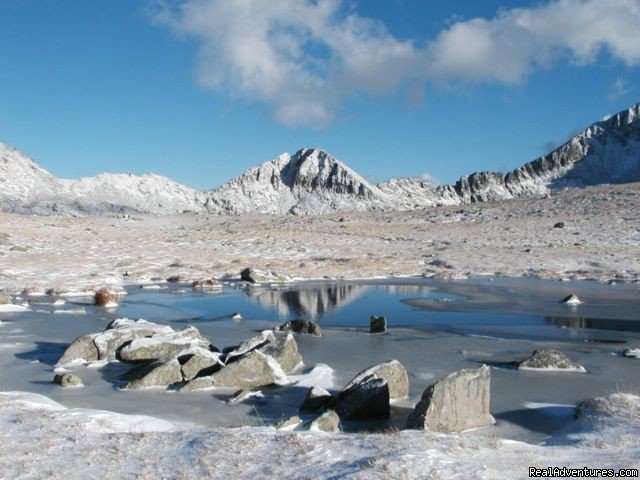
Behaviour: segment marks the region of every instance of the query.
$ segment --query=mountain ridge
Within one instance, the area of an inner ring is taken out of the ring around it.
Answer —
[[[592,124],[556,149],[507,173],[481,171],[462,176],[454,185],[436,185],[414,177],[395,178],[373,185],[355,171],[323,150],[305,147],[292,155],[286,153],[252,168],[216,188],[209,190],[197,190],[152,173],[141,175],[107,173],[75,180],[59,179],[16,149],[0,143],[0,210],[28,214],[70,214],[74,215],[116,213],[174,214],[185,212],[228,214],[250,213],[311,215],[338,212],[389,210],[404,210],[502,200],[531,195],[539,195],[566,188],[577,188],[604,183],[624,183],[640,181],[640,102],[606,119]]]

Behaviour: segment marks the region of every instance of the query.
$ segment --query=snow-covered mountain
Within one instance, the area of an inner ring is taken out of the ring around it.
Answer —
[[[210,192],[205,205],[209,212],[220,212],[243,213],[249,212],[279,214],[321,214],[339,211],[366,211],[380,209],[391,209],[395,207],[393,199],[368,182],[354,171],[324,151],[316,149],[301,149],[293,155],[285,153],[272,160],[250,170]]]
[[[179,184],[167,178],[153,174],[139,176],[128,174],[105,174],[73,180],[59,179],[55,177],[32,160],[14,148],[0,143],[0,210],[18,213],[39,214],[56,214],[136,213],[168,214],[186,211],[201,211],[204,200],[201,192]]]
[[[205,192],[195,190],[158,175],[103,174],[78,180],[59,180],[16,149],[0,144],[0,211],[43,214],[60,213],[84,214],[116,212],[166,214],[186,211],[220,213],[320,214],[325,213],[382,210],[402,210],[508,199],[522,196],[542,194],[559,189],[581,187],[605,183],[622,183],[640,181],[640,103],[603,121],[595,123],[552,152],[505,174],[498,172],[478,172],[462,177],[453,185],[434,185],[418,178],[397,178],[374,185],[323,150],[303,149],[292,155],[285,153],[272,160],[253,168],[215,189]]]

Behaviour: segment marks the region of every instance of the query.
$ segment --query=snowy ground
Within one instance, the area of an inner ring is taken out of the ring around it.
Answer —
[[[306,278],[330,277],[363,278],[392,275],[423,275],[444,277],[475,274],[611,280],[616,278],[631,281],[640,279],[640,183],[565,192],[546,198],[528,198],[495,203],[407,212],[357,214],[312,217],[276,216],[198,216],[122,218],[106,217],[83,218],[31,217],[0,214],[0,289],[19,290],[23,288],[72,290],[81,285],[130,282],[136,283],[180,274],[186,279],[228,275],[236,277],[245,266],[263,267]],[[564,222],[564,228],[553,228],[557,222]]]
[[[447,278],[475,274],[630,281],[640,281],[640,187],[636,184],[568,192],[546,198],[512,200],[508,202],[400,213],[353,214],[318,217],[248,216],[232,217],[200,216],[121,218],[28,217],[0,214],[0,292],[43,291],[51,287],[66,292],[111,284],[138,283],[180,275],[185,280],[207,277],[236,276],[243,267],[254,266],[281,271],[299,278],[339,277],[356,278],[394,275],[423,275]],[[552,445],[532,445],[474,435],[439,435],[405,431],[379,435],[329,435],[276,431],[268,428],[206,429],[171,425],[163,421],[73,409],[69,410],[38,397],[14,393],[0,393],[0,478],[207,478],[235,477],[333,478],[528,478],[528,466],[639,468],[640,449],[640,397],[618,393],[597,404],[590,415],[573,424],[575,432],[553,438]],[[557,222],[564,222],[564,228],[553,228]]]
[[[640,456],[640,398],[618,393],[597,403],[576,425],[576,431],[555,440],[555,444],[538,446],[471,435],[459,436],[406,431],[383,434],[357,435],[281,432],[266,428],[209,430],[181,428],[157,420],[77,409],[67,409],[42,397],[31,394],[2,393],[0,397],[0,422],[3,447],[0,451],[0,478],[128,479],[133,478],[377,478],[529,478],[528,467],[613,468],[638,468],[637,460]]]

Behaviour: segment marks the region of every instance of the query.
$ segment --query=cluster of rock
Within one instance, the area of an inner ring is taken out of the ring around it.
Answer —
[[[277,334],[268,330],[235,346],[220,351],[192,325],[177,332],[169,326],[152,323],[142,319],[134,320],[123,318],[112,321],[104,331],[79,337],[67,349],[57,363],[58,368],[98,362],[123,361],[132,364],[132,368],[124,375],[125,389],[136,389],[154,387],[171,388],[183,391],[193,391],[217,387],[254,388],[288,381],[286,375],[303,363],[294,338],[291,334]]]

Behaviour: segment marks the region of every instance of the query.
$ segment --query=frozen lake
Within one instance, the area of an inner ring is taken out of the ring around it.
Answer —
[[[267,425],[296,414],[309,386],[315,384],[339,390],[359,371],[376,363],[395,358],[409,370],[411,396],[394,406],[389,422],[345,424],[347,430],[400,428],[425,387],[454,370],[487,364],[492,366],[492,412],[498,423],[482,430],[485,434],[538,442],[571,425],[572,406],[585,399],[621,391],[638,393],[640,385],[640,361],[619,356],[622,349],[640,346],[640,292],[637,284],[604,285],[592,282],[554,282],[537,280],[480,278],[447,282],[412,278],[374,281],[328,282],[306,282],[271,288],[229,283],[220,294],[206,294],[176,285],[159,285],[159,289],[128,287],[129,293],[114,311],[91,306],[89,298],[67,299],[66,305],[54,306],[55,297],[30,297],[30,312],[0,314],[0,391],[17,390],[44,394],[69,407],[99,408],[125,413],[139,413],[210,426]],[[227,404],[229,391],[185,393],[157,391],[120,391],[118,377],[125,365],[114,363],[101,368],[78,367],[73,369],[86,383],[83,389],[63,389],[51,384],[53,366],[72,339],[87,333],[102,331],[111,320],[118,317],[141,318],[170,325],[176,330],[192,324],[218,348],[236,344],[263,329],[274,327],[289,319],[304,318],[318,322],[323,330],[322,338],[296,336],[305,364],[297,386],[262,388],[265,397],[234,405]],[[587,368],[588,374],[527,372],[510,369],[508,363],[528,357],[537,347],[556,347]],[[370,315],[386,315],[389,322],[389,335],[372,335],[368,333]],[[573,292],[585,302],[573,308],[558,301]],[[242,314],[243,320],[230,319],[235,312]],[[83,307],[86,314],[69,313]],[[313,370],[320,363],[330,367]]]

